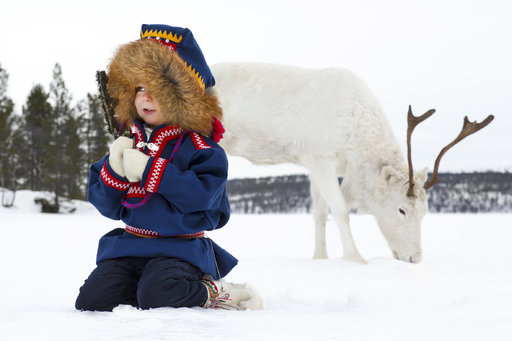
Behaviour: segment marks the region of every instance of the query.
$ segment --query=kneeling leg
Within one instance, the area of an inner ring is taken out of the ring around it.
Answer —
[[[76,309],[80,310],[97,311],[112,311],[113,308],[121,304],[128,304],[133,306],[137,306],[136,292],[137,284],[137,277],[133,270],[131,260],[127,259],[110,259],[99,263],[86,280],[84,284],[81,288],[75,304]]]
[[[158,257],[150,260],[146,265],[140,278],[137,292],[137,296],[140,308],[145,309],[163,307],[194,307],[198,306],[202,307],[206,302],[208,295],[206,287],[202,284],[201,280],[203,273],[196,267],[186,262],[172,258]]]

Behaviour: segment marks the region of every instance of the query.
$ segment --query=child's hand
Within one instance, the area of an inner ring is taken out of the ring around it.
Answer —
[[[136,182],[141,181],[143,173],[146,167],[148,161],[150,157],[139,151],[135,149],[125,149],[123,153],[123,165],[126,176],[130,182]]]
[[[123,165],[123,152],[125,149],[129,149],[133,148],[133,140],[127,137],[121,136],[114,141],[110,147],[109,163],[112,168],[114,172],[123,177],[126,177]]]

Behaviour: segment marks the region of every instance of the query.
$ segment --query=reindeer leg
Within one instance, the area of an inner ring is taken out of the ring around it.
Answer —
[[[344,253],[344,258],[351,261],[366,263],[358,251],[352,236],[349,223],[349,211],[342,194],[335,169],[335,165],[331,162],[327,160],[316,160],[310,163],[311,178],[318,188],[322,196],[330,209],[332,214],[339,229]]]
[[[326,222],[328,214],[328,207],[325,201],[321,195],[318,187],[311,178],[310,185],[310,190],[312,202],[313,215],[315,223],[315,248],[313,258],[316,259],[328,258],[326,246]]]

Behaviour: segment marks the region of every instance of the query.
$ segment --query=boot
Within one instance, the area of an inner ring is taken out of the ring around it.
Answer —
[[[202,282],[208,290],[208,297],[203,308],[212,309],[239,310],[244,310],[248,309],[253,310],[259,310],[263,309],[263,303],[261,298],[257,292],[252,287],[247,284],[241,284],[229,283],[222,279],[218,280],[213,280],[212,276],[208,276],[203,277]]]

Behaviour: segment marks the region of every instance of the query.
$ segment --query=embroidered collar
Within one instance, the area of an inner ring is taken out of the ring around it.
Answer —
[[[147,137],[145,133],[143,124],[139,121],[137,119],[131,129],[133,136],[134,134],[136,148],[143,153],[144,147],[147,146],[149,150],[147,155],[155,157],[160,155],[162,151],[160,147],[165,145],[167,141],[175,139],[181,136],[184,131],[180,127],[171,125],[162,125],[157,127],[152,131],[151,136]]]

